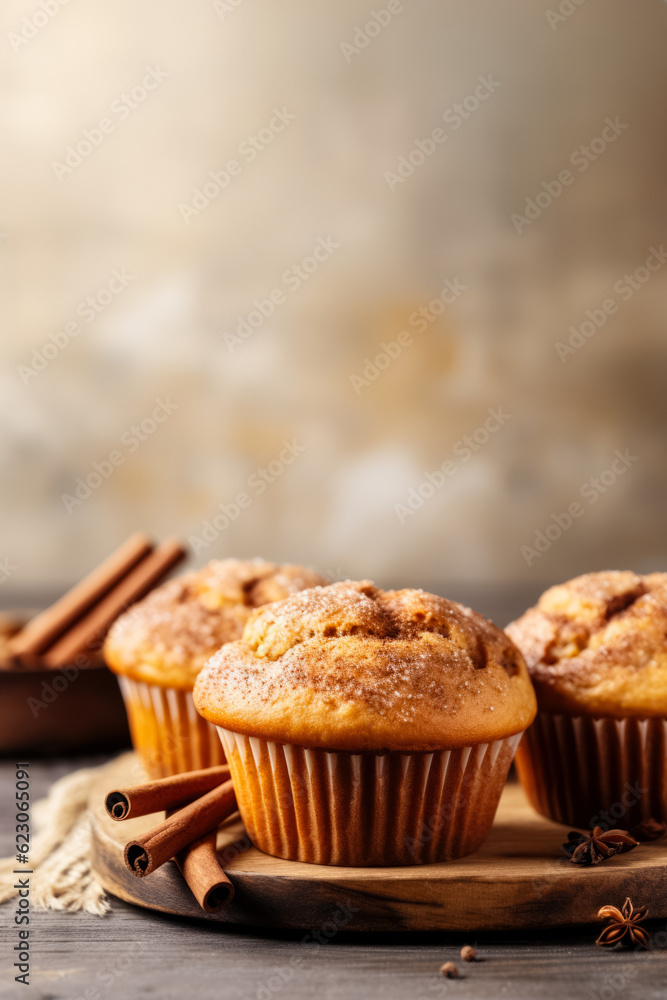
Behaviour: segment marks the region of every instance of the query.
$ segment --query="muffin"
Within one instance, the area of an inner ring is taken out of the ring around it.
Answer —
[[[517,754],[517,771],[533,807],[552,819],[575,827],[631,827],[649,818],[667,822],[667,574],[640,576],[632,572],[607,571],[587,574],[546,591],[536,605],[506,629],[523,653],[536,689],[539,711]]]
[[[191,694],[195,679],[207,659],[224,644],[241,636],[244,626],[254,609],[325,581],[317,574],[301,566],[275,564],[257,559],[246,561],[229,560],[211,561],[202,569],[177,577],[153,591],[119,618],[111,628],[104,647],[105,660],[118,677],[128,716],[133,743],[150,777],[158,777],[223,763],[224,755],[216,732],[195,711]]]
[[[452,859],[474,851],[488,835],[515,748],[536,712],[535,697],[522,656],[502,631],[468,608],[420,590],[381,591],[370,582],[345,582],[305,591],[252,613],[240,641],[227,644],[211,658],[196,680],[194,699],[198,712],[218,729],[232,773],[239,808],[251,840],[266,853],[287,859],[334,865],[410,865]]]

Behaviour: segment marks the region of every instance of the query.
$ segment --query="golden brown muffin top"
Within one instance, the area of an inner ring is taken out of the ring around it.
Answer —
[[[179,576],[154,590],[120,617],[111,628],[104,647],[105,658],[112,670],[150,683],[154,682],[189,689],[206,660],[225,643],[239,638],[250,615],[256,608],[326,581],[312,570],[296,565],[278,565],[258,559],[243,561],[227,559],[212,561],[201,569]]]
[[[507,632],[523,652],[536,688],[540,709],[553,712],[584,713],[604,717],[667,715],[667,574],[638,575],[628,571],[607,571],[587,574],[545,591],[535,606],[507,627]]]
[[[239,733],[284,743],[335,750],[368,751],[394,750],[425,751],[471,745],[497,740],[524,730],[536,712],[535,697],[521,653],[500,629],[467,607],[420,590],[381,591],[369,582],[344,582],[305,591],[251,614],[241,640],[227,645],[213,656],[197,679],[194,695],[197,711],[212,723]]]

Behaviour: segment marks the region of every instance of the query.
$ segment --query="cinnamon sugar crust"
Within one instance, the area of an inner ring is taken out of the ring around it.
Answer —
[[[643,577],[627,570],[590,573],[549,589],[540,598],[537,605],[507,627],[507,632],[523,652],[537,693],[540,709],[553,712],[584,713],[602,717],[655,716],[667,714],[667,574],[655,573]]]
[[[179,576],[154,590],[120,617],[111,628],[104,647],[105,659],[114,671],[143,681],[190,689],[197,674],[211,654],[227,642],[240,638],[247,620],[256,608],[326,581],[317,573],[299,565],[278,565],[258,559],[243,561],[228,559],[212,561],[199,570]]]
[[[335,750],[366,751],[399,750],[416,752],[459,747],[501,739],[524,730],[536,714],[536,702],[522,655],[503,631],[467,607],[420,590],[381,591],[368,581],[347,582],[312,588],[252,613],[241,640],[221,648],[208,662],[196,682],[194,696],[197,709],[209,722],[242,734],[278,742]]]

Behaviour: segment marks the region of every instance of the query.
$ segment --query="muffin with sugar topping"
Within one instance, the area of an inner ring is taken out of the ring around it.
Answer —
[[[108,665],[118,676],[128,715],[134,745],[151,777],[160,777],[224,762],[224,755],[215,730],[206,724],[194,710],[192,690],[197,675],[208,658],[224,644],[239,638],[254,609],[327,581],[311,570],[297,565],[280,565],[260,560],[214,560],[202,568],[177,577],[152,591],[147,597],[133,606],[114,623],[105,642],[104,653]]]
[[[523,652],[536,690],[539,712],[517,755],[517,770],[534,807],[543,814],[573,826],[631,826],[649,818],[667,821],[667,788],[663,777],[667,764],[667,574],[656,573],[642,576],[626,570],[589,573],[546,591],[535,606],[506,628],[508,633]]]
[[[488,834],[516,745],[535,714],[535,698],[522,655],[502,631],[478,614],[456,603],[419,590],[381,591],[369,582],[346,582],[304,591],[251,613],[241,640],[226,645],[214,654],[196,680],[194,698],[198,712],[218,728],[232,772],[238,803],[251,839],[266,853],[297,860],[344,865],[416,864],[450,859],[474,851]]]

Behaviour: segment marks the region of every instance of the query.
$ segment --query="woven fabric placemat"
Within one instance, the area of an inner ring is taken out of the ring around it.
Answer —
[[[91,840],[88,801],[91,788],[101,768],[84,768],[68,774],[53,784],[47,797],[36,802],[31,809],[32,824],[28,869],[34,872],[30,877],[32,907],[42,910],[81,911],[101,916],[109,910],[109,902],[103,889],[93,874],[90,861]],[[15,885],[22,875],[14,873],[22,867],[14,857],[0,860],[0,904],[17,896],[18,890]]]

